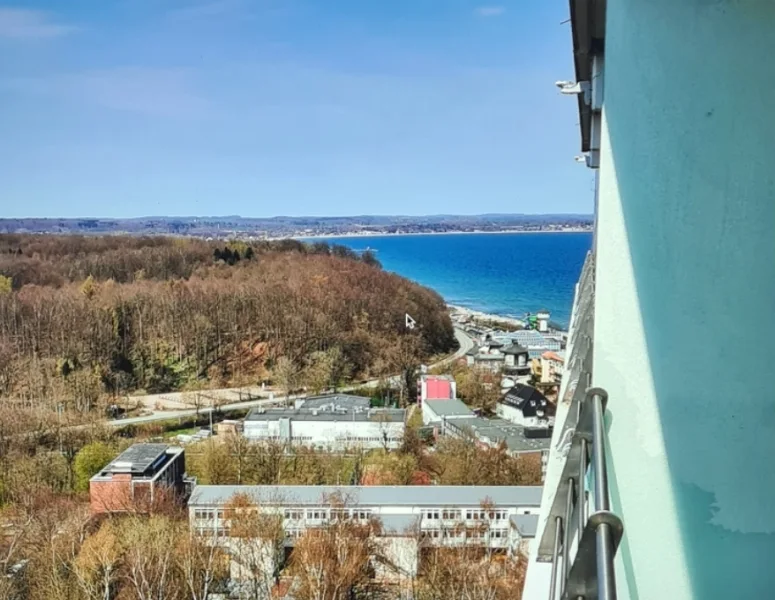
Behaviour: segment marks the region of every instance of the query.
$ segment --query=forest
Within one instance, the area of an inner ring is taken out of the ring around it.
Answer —
[[[20,408],[54,407],[85,414],[104,407],[113,398],[141,390],[147,393],[274,382],[281,371],[297,373],[296,384],[304,383],[304,374],[320,379],[320,363],[328,364],[324,385],[399,372],[406,364],[451,351],[456,345],[453,329],[442,298],[433,291],[381,269],[378,260],[369,252],[359,254],[343,246],[294,241],[221,242],[190,238],[109,236],[1,235],[0,240],[0,400]],[[408,312],[422,325],[412,332],[405,331],[404,316]]]

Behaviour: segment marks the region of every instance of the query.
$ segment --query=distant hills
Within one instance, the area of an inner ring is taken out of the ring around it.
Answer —
[[[296,217],[280,216],[268,218],[254,218],[237,216],[203,217],[171,217],[161,216],[118,219],[106,218],[0,218],[0,233],[53,233],[99,235],[111,234],[154,235],[168,234],[218,238],[241,237],[269,238],[414,233],[537,231],[591,230],[593,222],[592,215],[570,214],[536,215],[514,214],[484,214],[478,215],[380,216],[312,217]]]

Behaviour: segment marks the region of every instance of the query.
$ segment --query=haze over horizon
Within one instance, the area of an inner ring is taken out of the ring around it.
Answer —
[[[575,99],[559,95],[553,81],[573,78],[566,5],[429,0],[401,0],[390,3],[296,0],[118,0],[111,2],[32,0],[9,6],[0,2],[0,51],[9,59],[0,63],[0,123],[6,143],[0,145],[3,217],[128,218],[143,215],[191,216],[196,214],[309,216],[527,214],[589,214],[592,208],[591,174],[572,159],[578,152]]]

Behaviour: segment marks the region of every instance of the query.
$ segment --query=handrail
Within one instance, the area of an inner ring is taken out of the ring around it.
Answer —
[[[616,600],[614,558],[623,534],[622,520],[611,512],[606,461],[607,439],[605,425],[605,414],[608,397],[604,389],[591,387],[594,308],[594,255],[589,254],[585,263],[579,282],[572,322],[569,368],[565,375],[569,378],[568,389],[574,389],[565,428],[572,436],[545,528],[539,543],[537,560],[552,563],[549,600]],[[588,514],[590,504],[594,512]]]

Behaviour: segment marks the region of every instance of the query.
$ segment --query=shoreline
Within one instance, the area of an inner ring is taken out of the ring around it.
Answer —
[[[306,240],[368,238],[377,237],[420,236],[465,235],[484,235],[531,234],[554,234],[577,233],[592,233],[592,229],[576,228],[569,228],[558,230],[509,230],[487,231],[455,231],[433,232],[402,232],[398,233],[382,232],[372,232],[337,234],[300,235],[262,238],[271,241],[276,241],[286,239]]]
[[[507,317],[495,314],[487,313],[473,309],[468,308],[457,305],[447,303],[446,305],[450,313],[454,314],[457,313],[473,319],[477,319],[519,327],[524,327],[525,323],[523,320],[512,317]]]

